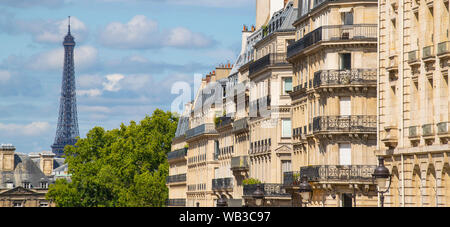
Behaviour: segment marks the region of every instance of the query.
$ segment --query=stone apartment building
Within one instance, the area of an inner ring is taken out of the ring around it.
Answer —
[[[376,147],[376,110],[377,34],[377,0],[358,1],[298,0],[298,18],[293,24],[296,28],[296,41],[287,47],[287,59],[293,66],[293,90],[290,94],[292,100],[291,104],[293,136],[292,172],[285,174],[285,186],[292,192],[294,203],[299,205],[297,192],[300,176],[307,176],[313,188],[313,197],[309,206],[377,206],[377,199],[371,176],[377,163],[374,151]]]
[[[53,175],[53,171],[64,164],[64,159],[60,158],[56,158],[54,154],[50,152],[23,154],[15,152],[16,148],[11,145],[0,145],[0,207],[50,207],[55,205],[50,201],[46,200],[45,196],[48,190],[48,186],[55,182],[55,176]]]
[[[449,0],[379,0],[379,43],[378,112],[378,144],[377,155],[383,157],[386,165],[392,175],[391,186],[385,200],[385,206],[415,207],[428,206],[436,207],[443,206],[450,206],[449,150],[448,139],[450,135],[448,130],[449,118],[449,89],[448,82],[450,51],[449,31],[450,27]]]

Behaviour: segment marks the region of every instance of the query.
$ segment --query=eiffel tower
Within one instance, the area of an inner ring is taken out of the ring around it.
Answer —
[[[68,30],[68,34],[65,36],[63,44],[65,50],[64,65],[59,112],[58,124],[54,143],[51,147],[53,152],[58,157],[64,156],[64,147],[67,145],[74,145],[77,141],[76,137],[79,137],[79,133],[77,113],[75,79],[74,62],[74,58],[73,56],[75,44],[74,38],[71,34],[70,29],[70,18],[69,16]]]

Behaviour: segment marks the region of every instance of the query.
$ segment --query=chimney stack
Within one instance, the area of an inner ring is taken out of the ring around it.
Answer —
[[[43,152],[41,153],[40,154],[40,168],[43,173],[47,176],[48,176],[52,175],[53,169],[53,165],[55,154],[51,152]]]
[[[3,171],[13,171],[14,169],[14,155],[16,148],[10,144],[3,144],[1,145],[0,146],[0,170]]]

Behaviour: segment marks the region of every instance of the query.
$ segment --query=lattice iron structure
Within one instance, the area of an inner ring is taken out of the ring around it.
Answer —
[[[75,44],[74,38],[71,34],[70,29],[70,18],[69,16],[68,34],[65,36],[63,44],[65,50],[64,65],[61,93],[59,113],[56,135],[54,143],[51,147],[53,152],[60,158],[64,153],[64,147],[67,145],[74,145],[77,141],[76,137],[79,137],[78,119],[77,115],[76,94],[74,60],[74,50]]]

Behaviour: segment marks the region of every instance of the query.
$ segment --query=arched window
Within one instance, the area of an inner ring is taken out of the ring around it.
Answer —
[[[427,206],[434,207],[436,206],[436,197],[437,193],[436,180],[436,174],[435,170],[433,166],[429,166],[428,170],[427,168],[426,184],[427,200],[426,202]]]
[[[412,198],[413,206],[418,207],[422,206],[421,201],[421,189],[420,191],[421,185],[421,175],[420,170],[418,166],[416,166],[413,171],[412,180],[412,194],[410,195]]]

